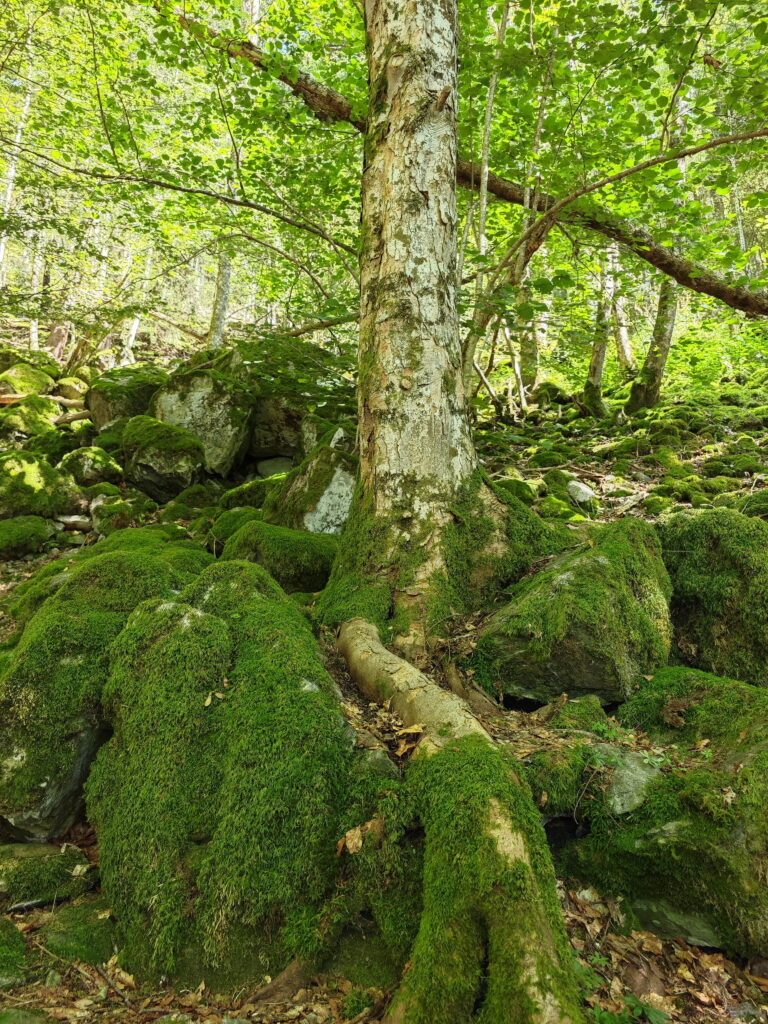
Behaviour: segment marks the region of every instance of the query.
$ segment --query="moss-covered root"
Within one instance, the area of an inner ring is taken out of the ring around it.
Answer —
[[[450,1024],[576,1024],[581,1018],[570,965],[571,960],[556,894],[555,879],[540,821],[527,788],[518,777],[510,760],[480,737],[466,737],[431,757],[417,757],[410,773],[417,811],[425,832],[424,907],[408,970],[387,1015],[388,1024],[425,1024],[437,1020]]]
[[[426,733],[410,775],[416,813],[425,831],[424,907],[409,969],[387,1015],[389,1024],[429,1024],[436,1019],[447,1024],[575,1024],[580,1018],[551,862],[537,811],[526,786],[463,702],[382,646],[375,626],[360,619],[343,624],[338,644],[355,681],[369,697],[390,702],[407,724],[421,723]]]

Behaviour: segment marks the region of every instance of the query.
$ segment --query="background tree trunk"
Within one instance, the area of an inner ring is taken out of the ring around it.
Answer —
[[[591,415],[601,418],[607,415],[607,410],[602,397],[602,387],[603,375],[609,340],[609,328],[607,304],[602,294],[598,300],[595,321],[594,337],[588,374],[583,391],[583,403]]]
[[[231,253],[223,246],[219,253],[216,286],[211,316],[211,320],[208,338],[208,343],[211,348],[222,348],[229,304],[232,264]]]
[[[652,338],[647,354],[637,380],[633,383],[629,398],[625,406],[625,412],[630,415],[642,408],[652,408],[658,402],[666,363],[672,343],[678,303],[679,291],[677,284],[671,278],[664,278],[661,285],[656,316]]]

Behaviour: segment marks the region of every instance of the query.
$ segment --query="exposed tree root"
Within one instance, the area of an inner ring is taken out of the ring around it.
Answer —
[[[387,1015],[387,1024],[469,1024],[576,1024],[581,1018],[570,970],[570,956],[555,889],[555,880],[540,820],[525,783],[518,777],[511,759],[500,751],[464,701],[382,646],[375,625],[356,618],[340,627],[339,648],[355,681],[368,698],[387,703],[408,725],[421,724],[425,731],[411,775],[419,817],[425,833],[424,908],[409,967]]]

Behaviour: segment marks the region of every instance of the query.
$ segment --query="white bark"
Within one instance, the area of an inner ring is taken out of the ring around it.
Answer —
[[[8,166],[5,193],[3,199],[3,216],[6,220],[11,211],[14,187],[18,161],[18,151],[22,141],[23,134],[31,103],[34,90],[31,84],[27,89],[14,138],[13,148],[8,158]],[[4,276],[4,264],[8,238],[7,231],[3,230],[0,236],[0,284],[2,284]]]
[[[432,519],[437,530],[446,501],[477,466],[464,404],[456,297],[457,221],[455,194],[457,81],[455,4],[432,0],[416,5],[405,0],[366,0],[366,16],[369,47],[370,111],[362,194],[360,397],[361,480],[378,514],[389,518],[400,511],[423,524]]]
[[[222,347],[229,305],[232,262],[231,255],[226,248],[222,248],[219,253],[216,286],[208,338],[208,343],[211,348],[218,348]]]

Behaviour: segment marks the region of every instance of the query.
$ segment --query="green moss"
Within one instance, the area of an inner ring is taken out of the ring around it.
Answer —
[[[20,437],[34,437],[54,432],[59,436],[64,432],[52,430],[54,422],[61,413],[61,407],[51,399],[32,395],[12,405],[0,409],[0,437],[5,443]]]
[[[202,460],[203,450],[200,441],[187,431],[144,415],[139,415],[129,420],[123,429],[121,441],[123,449],[128,455],[138,451],[157,450],[168,454],[196,456]]]
[[[260,563],[287,591],[320,591],[327,581],[339,546],[338,538],[324,534],[316,534],[281,527],[254,520],[236,530],[225,544],[221,556],[223,560],[246,560]]]
[[[44,371],[24,363],[18,363],[0,374],[0,394],[7,395],[28,395],[49,393],[55,387],[55,381]]]
[[[114,926],[108,915],[109,906],[104,899],[92,898],[57,910],[53,920],[42,929],[41,942],[53,954],[67,960],[77,960],[90,964],[97,965],[107,962],[114,953]]]
[[[572,696],[596,692],[605,700],[613,700],[628,692],[641,676],[667,661],[670,633],[667,605],[670,589],[653,528],[639,520],[628,518],[602,528],[590,545],[558,557],[551,566],[513,588],[511,602],[493,616],[481,637],[472,660],[482,684],[491,689],[544,701],[567,690]]]
[[[207,509],[218,504],[221,496],[221,487],[213,482],[209,482],[202,484],[195,484],[185,489],[177,495],[176,500],[185,504],[197,511]]]
[[[768,517],[768,490],[753,492],[740,500],[737,507],[740,512],[747,516],[763,518]]]
[[[535,752],[524,762],[523,769],[535,802],[545,814],[555,816],[573,815],[584,790],[585,769],[592,764],[592,750],[589,744],[576,744]]]
[[[78,503],[78,494],[70,478],[59,473],[45,460],[28,452],[10,452],[0,456],[0,519],[24,515],[38,515],[48,518],[75,511]]]
[[[642,505],[643,509],[651,515],[656,516],[670,508],[675,503],[672,498],[656,494],[652,494],[643,500]]]
[[[591,731],[597,726],[607,723],[607,717],[598,697],[593,694],[589,694],[576,700],[569,700],[555,713],[549,721],[550,726],[555,728]]]
[[[37,516],[22,516],[0,521],[0,558],[4,559],[17,558],[27,553],[40,551],[53,532],[49,522]]]
[[[761,684],[768,669],[768,525],[757,518],[751,518],[731,509],[718,508],[699,512],[683,512],[661,519],[661,533],[665,559],[673,585],[672,611],[678,650],[683,660],[697,667]]]
[[[168,375],[159,368],[147,365],[136,364],[107,371],[93,381],[86,398],[87,407],[92,411],[95,425],[101,430],[114,424],[116,420],[144,414],[147,410],[155,391],[168,382]]]
[[[120,489],[114,484],[106,482],[100,482],[84,487],[83,492],[86,497],[91,500],[98,497],[120,497],[121,493]]]
[[[220,553],[223,547],[232,535],[249,522],[262,519],[262,510],[250,507],[235,508],[225,511],[219,515],[211,526],[207,539],[207,547],[215,553]]]
[[[223,509],[227,510],[246,506],[261,508],[269,492],[285,477],[281,475],[265,479],[258,478],[226,491],[221,497],[219,503]]]
[[[337,871],[335,840],[361,812],[350,799],[349,784],[354,752],[307,620],[259,565],[222,561],[210,567],[183,596],[185,603],[153,602],[138,607],[116,644],[106,697],[115,725],[115,738],[100,754],[88,785],[88,806],[101,835],[102,875],[131,964],[172,972],[192,947],[202,949],[209,965],[226,958],[234,942],[252,950],[252,967],[260,973],[255,951],[277,936],[283,957],[316,955],[323,946],[321,912]],[[146,727],[146,707],[154,708],[152,729]]]
[[[30,901],[52,903],[80,896],[91,885],[88,876],[89,863],[79,849],[68,845],[61,847],[25,844],[0,845],[0,898],[6,901],[8,905]]]
[[[95,446],[79,447],[65,456],[56,467],[62,472],[70,475],[82,486],[91,485],[98,482],[106,482],[117,483],[122,480],[123,471],[118,462],[103,449]]]
[[[0,990],[23,982],[23,971],[25,952],[25,944],[21,934],[10,919],[0,916]]]
[[[109,452],[117,451],[122,449],[122,436],[126,425],[129,421],[129,417],[120,417],[111,423],[109,427],[99,432],[95,437],[99,447]]]
[[[59,429],[51,429],[49,424],[48,428],[27,438],[22,445],[23,450],[46,458],[50,463],[55,465],[65,455],[77,446],[78,440],[72,433]],[[0,413],[0,422],[2,419],[2,413]]]
[[[263,504],[265,521],[295,529],[305,529],[313,526],[309,516],[317,511],[320,501],[337,474],[344,473],[350,481],[350,489],[357,474],[357,458],[342,450],[327,444],[319,444],[304,461],[267,493]],[[324,528],[325,524],[313,528]]]

